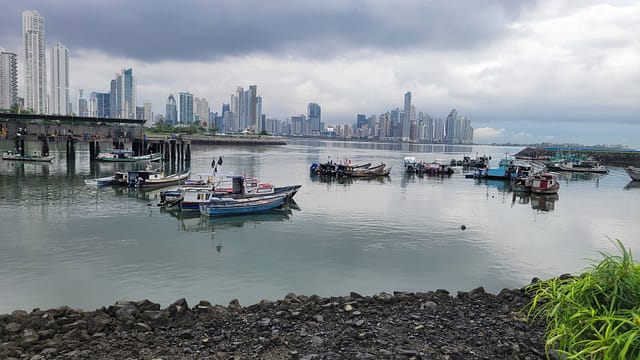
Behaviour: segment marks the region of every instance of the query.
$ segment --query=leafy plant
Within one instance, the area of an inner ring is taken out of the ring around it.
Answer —
[[[534,295],[528,307],[528,319],[533,320],[546,321],[547,327],[546,354],[553,348],[568,359],[640,359],[640,266],[633,261],[631,249],[626,249],[620,240],[612,241],[621,254],[611,255],[601,252],[603,259],[593,265],[578,276],[565,276],[531,284],[525,289]]]

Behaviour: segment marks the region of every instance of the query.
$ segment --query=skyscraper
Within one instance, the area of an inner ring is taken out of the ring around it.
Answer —
[[[176,101],[173,95],[171,94],[170,94],[167,100],[165,108],[165,122],[168,124],[172,125],[176,125],[177,123],[177,108]]]
[[[92,92],[90,96],[89,105],[89,112],[90,116],[101,118],[110,118],[110,108],[111,110],[110,101],[110,94],[106,93]]]
[[[125,116],[120,116],[123,118],[136,119],[136,84],[134,76],[133,78],[132,68],[127,69],[123,69],[122,74],[124,78],[123,81],[123,106],[122,111]]]
[[[51,49],[51,68],[51,85],[49,114],[68,115],[68,104],[70,100],[69,95],[69,64],[68,59],[69,55],[69,51],[62,43],[56,43]]]
[[[136,119],[136,82],[132,72],[132,68],[128,69],[123,69],[120,73],[116,73],[110,85],[111,116],[115,118],[121,118]]]
[[[255,131],[260,131],[258,123],[257,104],[257,85],[250,85],[249,90],[247,95],[248,109],[248,127]]]
[[[44,18],[36,10],[27,10],[22,13],[23,23],[24,63],[25,106],[36,113],[47,114],[46,66],[45,59],[45,29]]]
[[[144,112],[145,126],[149,127],[155,125],[154,120],[152,108],[152,103],[149,101],[144,101],[143,104]]]
[[[12,106],[18,102],[17,95],[18,97],[17,72],[17,58],[16,54],[7,52],[0,52],[0,109],[11,109]]]
[[[404,116],[402,120],[402,141],[408,141],[410,137],[410,133],[411,115],[411,93],[409,90],[404,96]]]
[[[178,103],[179,108],[178,117],[180,125],[190,125],[193,123],[194,119],[193,103],[194,103],[192,94],[188,92],[179,92],[179,105]]]
[[[309,103],[308,106],[308,113],[307,113],[309,125],[309,135],[319,136],[321,131],[320,127],[321,121],[321,108],[319,104],[315,103]]]

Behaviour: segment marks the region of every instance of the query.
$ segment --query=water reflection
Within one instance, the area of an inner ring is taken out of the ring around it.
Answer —
[[[391,181],[390,176],[361,177],[339,177],[327,175],[311,175],[310,178],[312,182],[316,182],[329,184],[350,185],[356,183],[375,183],[384,184]]]
[[[574,181],[594,181],[598,182],[600,178],[603,174],[596,173],[574,172],[564,172],[554,172],[557,176],[559,180],[565,180],[566,183]]]
[[[512,199],[512,208],[515,204],[526,205],[530,204],[531,208],[538,211],[549,212],[555,210],[555,204],[559,199],[559,194],[536,194],[520,192],[514,192]]]
[[[254,226],[263,222],[280,222],[289,220],[293,214],[294,209],[299,211],[299,207],[292,201],[288,207],[277,209],[263,213],[233,216],[219,217],[214,218],[205,216],[201,216],[199,212],[182,212],[178,210],[159,209],[161,214],[166,214],[178,221],[180,231],[191,232],[210,232],[214,233],[221,230],[237,228],[241,228],[247,226]]]
[[[636,189],[640,188],[640,181],[631,181],[625,185],[624,188],[625,190]]]

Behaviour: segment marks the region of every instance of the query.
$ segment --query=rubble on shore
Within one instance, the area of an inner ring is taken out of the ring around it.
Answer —
[[[190,308],[183,298],[165,308],[148,300],[137,301],[118,301],[114,305],[91,311],[83,311],[65,306],[51,310],[16,311],[0,316],[0,358],[9,359],[306,359],[545,359],[544,324],[527,322],[524,310],[531,297],[522,291],[505,289],[496,295],[487,293],[480,287],[468,292],[459,292],[454,296],[444,289],[422,293],[400,292],[363,296],[353,292],[347,296],[323,298],[315,295],[309,296],[290,294],[283,299],[275,301],[264,300],[256,304],[243,307],[235,300],[224,306],[202,301]]]

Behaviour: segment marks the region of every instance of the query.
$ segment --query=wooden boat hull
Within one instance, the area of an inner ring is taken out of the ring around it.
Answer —
[[[191,190],[193,191],[188,191],[183,194],[181,199],[177,199],[181,210],[188,211],[195,211],[199,210],[201,204],[208,203],[213,198],[226,198],[239,199],[254,198],[257,196],[261,196],[261,194],[257,193],[247,194],[237,194],[204,190]],[[283,195],[286,197],[286,200],[292,199],[301,187],[301,185],[292,185],[290,186],[276,187],[272,193],[264,194],[262,196]],[[168,195],[172,195],[170,192]]]
[[[202,215],[211,216],[209,217],[259,213],[269,211],[284,205],[287,198],[285,195],[276,195],[278,196],[258,197],[247,199],[220,199],[204,204],[200,204],[199,208]]]

